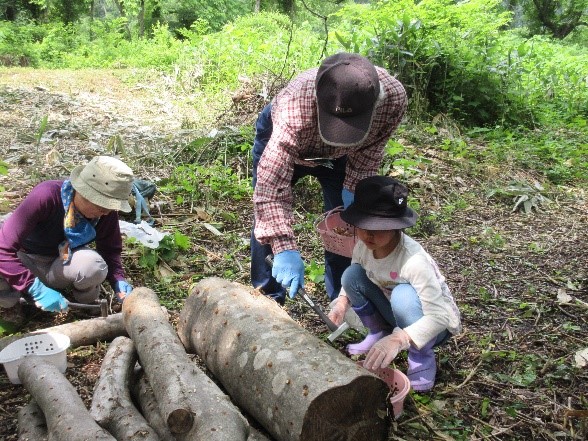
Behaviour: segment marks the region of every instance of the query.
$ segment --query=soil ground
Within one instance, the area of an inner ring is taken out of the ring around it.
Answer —
[[[410,184],[420,206],[421,226],[409,234],[418,239],[438,262],[462,312],[464,331],[437,350],[439,372],[434,392],[422,394],[411,393],[405,402],[404,414],[390,426],[390,439],[582,440],[588,438],[588,367],[578,367],[575,354],[588,346],[587,240],[588,205],[585,188],[565,187],[550,190],[551,203],[530,214],[514,212],[512,200],[485,196],[489,187],[514,179],[531,182],[537,177],[505,165],[487,165],[449,158],[428,145],[421,145],[422,154],[432,161]],[[136,77],[130,71],[43,71],[27,69],[1,69],[0,80],[0,158],[9,164],[9,173],[2,177],[1,213],[9,212],[39,180],[68,175],[72,168],[97,154],[119,154],[127,159],[140,178],[156,180],[169,176],[185,146],[213,126],[179,95],[168,89],[162,77]],[[231,249],[235,244],[205,232],[194,236],[191,253],[202,256],[200,264],[179,265],[171,270],[227,277],[248,285],[247,256],[247,248]],[[106,346],[102,344],[69,352],[67,376],[88,404]],[[29,399],[23,387],[11,385],[3,371],[0,375],[0,440],[17,440],[17,411]],[[190,209],[178,209],[161,193],[151,202],[157,206],[157,227],[181,227],[195,218]],[[325,329],[309,308],[298,300],[286,302],[285,308],[305,328],[324,339]],[[250,200],[230,207],[238,216],[223,230],[246,241],[251,220]],[[30,318],[25,331],[84,317],[74,311],[58,317],[36,311]],[[304,257],[320,259],[318,240],[311,228],[300,232]],[[145,280],[131,253],[125,255],[125,265],[136,286]],[[318,285],[308,284],[312,295],[326,308],[327,302]],[[351,333],[335,345],[340,349],[360,336]],[[302,220],[310,213],[307,205],[301,204],[296,212]],[[236,115],[242,122],[253,121],[254,113]],[[405,371],[406,356],[399,356],[395,365]],[[297,194],[315,199],[304,186]],[[407,129],[401,142],[408,143],[411,131]],[[41,137],[37,136],[46,116],[47,124]],[[190,277],[187,273],[185,287],[188,291]]]

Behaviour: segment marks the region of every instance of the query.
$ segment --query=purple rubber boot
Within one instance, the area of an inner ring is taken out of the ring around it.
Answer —
[[[416,391],[429,391],[435,385],[436,369],[436,360],[433,348],[435,342],[435,338],[419,350],[411,345],[408,351],[408,365],[407,376],[410,381],[412,389]]]
[[[351,344],[347,345],[347,352],[351,355],[358,355],[367,353],[376,342],[382,338],[388,335],[392,332],[392,327],[381,315],[374,307],[372,303],[369,300],[366,304],[359,308],[353,307],[354,311],[356,312],[364,326],[369,330],[368,334],[363,341],[355,344]]]

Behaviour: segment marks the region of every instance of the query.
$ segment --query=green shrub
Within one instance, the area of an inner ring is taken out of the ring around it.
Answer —
[[[206,22],[208,29],[214,31],[219,31],[228,22],[241,15],[247,14],[252,11],[252,3],[248,1],[236,0],[216,0],[212,2],[208,0],[181,0],[174,2],[161,2],[161,15],[169,25],[171,30],[175,31],[181,28],[189,28],[195,21],[201,24]]]
[[[14,22],[0,21],[0,65],[37,66],[37,51],[34,43],[42,40],[46,32],[46,26],[37,26],[33,23],[29,21],[20,21]]]
[[[176,204],[180,205],[209,207],[210,206],[220,206],[224,203],[228,203],[250,197],[251,191],[250,180],[239,175],[217,159],[213,164],[204,165],[190,164],[178,166],[169,178],[159,186],[162,192],[174,194]]]
[[[302,70],[316,65],[322,43],[319,37],[305,26],[293,27],[288,17],[282,14],[266,12],[242,16],[225,26],[220,32],[204,35],[186,30],[182,33],[190,43],[192,50],[183,53],[178,63],[179,68],[185,72],[200,72],[198,80],[200,86],[210,91],[215,91],[235,88],[239,83],[239,77],[253,77],[270,73],[275,76],[289,79],[292,75]]]
[[[182,42],[175,38],[165,25],[156,25],[152,30],[151,38],[127,37],[127,21],[123,18],[110,20],[96,20],[86,31],[86,42],[64,57],[64,63],[69,67],[104,67],[108,68],[131,67],[155,67],[161,69],[169,69],[178,58],[183,46]]]
[[[346,50],[364,53],[376,63],[388,68],[404,84],[410,95],[410,111],[413,118],[424,118],[441,113],[448,114],[468,125],[480,126],[508,125],[534,127],[545,111],[559,119],[573,118],[580,112],[585,112],[588,92],[582,83],[588,74],[588,65],[586,51],[576,50],[569,45],[537,37],[531,40],[525,40],[515,33],[503,30],[510,20],[510,13],[502,11],[500,0],[474,0],[456,3],[451,0],[426,0],[416,3],[409,0],[397,1],[383,1],[366,5],[348,5],[335,14],[336,23],[331,41],[336,42]]]

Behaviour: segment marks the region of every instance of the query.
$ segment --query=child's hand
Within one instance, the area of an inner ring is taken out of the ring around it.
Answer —
[[[400,351],[408,349],[410,346],[410,339],[407,333],[400,328],[396,327],[391,335],[385,337],[377,341],[372,347],[368,353],[364,362],[363,366],[369,370],[375,371],[379,368],[385,368],[394,360]]]
[[[328,317],[334,324],[338,326],[342,324],[344,320],[345,314],[348,309],[350,304],[349,299],[345,296],[340,295],[337,299],[331,311],[329,312]]]

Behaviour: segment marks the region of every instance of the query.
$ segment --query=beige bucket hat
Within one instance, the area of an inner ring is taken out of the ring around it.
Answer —
[[[107,209],[128,212],[132,210],[129,204],[128,199],[132,189],[132,185],[134,177],[131,169],[121,161],[113,157],[105,156],[95,156],[88,164],[75,167],[71,173],[70,178],[73,188],[89,201],[99,206]]]

